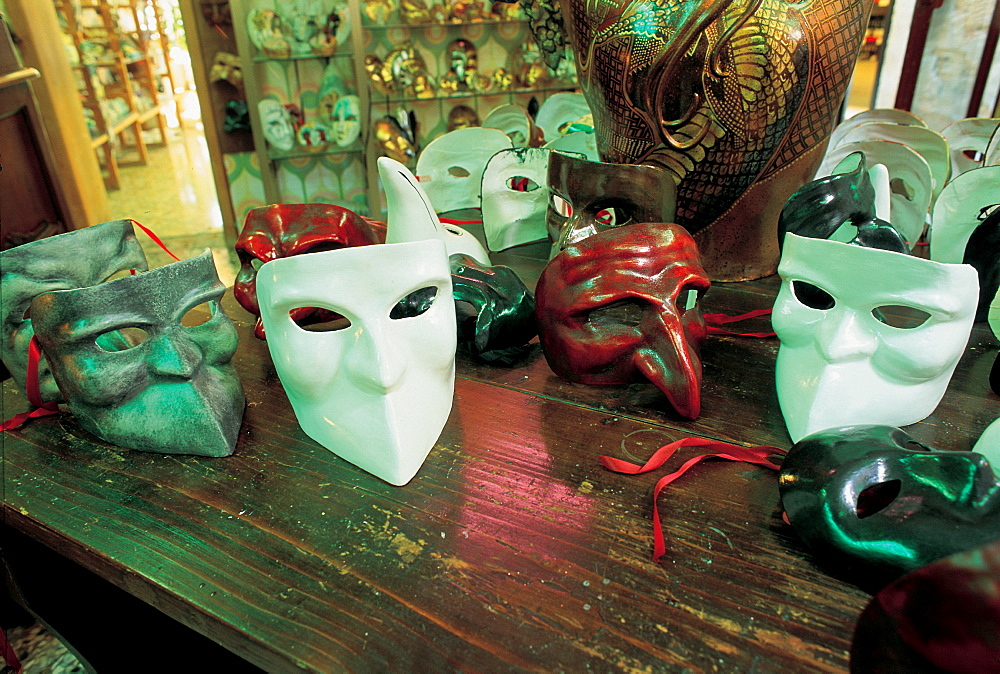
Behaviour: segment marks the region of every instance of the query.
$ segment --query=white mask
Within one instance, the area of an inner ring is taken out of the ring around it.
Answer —
[[[526,109],[516,104],[503,104],[491,110],[480,126],[499,130],[509,137],[514,147],[527,147],[532,139],[532,130],[533,124],[530,116]]]
[[[448,252],[438,232],[440,224],[413,175],[397,161],[382,157],[378,163],[389,209],[387,243],[281,258],[264,264],[257,274],[257,296],[273,362],[303,430],[316,441],[348,461],[396,486],[406,484],[419,469],[447,421],[452,404],[457,331]],[[318,332],[301,329],[291,319],[288,312],[299,307],[322,307],[345,317],[351,324],[334,331]]]
[[[965,260],[966,248],[972,234],[1000,204],[1000,166],[983,166],[963,173],[949,182],[935,204],[933,211],[930,256],[933,261],[959,263]]]
[[[431,141],[420,154],[417,161],[417,171],[421,185],[438,213],[468,208],[480,208],[480,184],[487,161],[498,151],[512,146],[510,141],[500,130],[478,127],[470,127],[449,132]]]
[[[952,172],[952,180],[966,171],[979,167],[983,165],[983,156],[988,146],[991,136],[997,131],[1000,119],[996,118],[967,118],[951,123],[941,131],[948,143],[950,152]],[[978,152],[979,157],[978,161],[974,158]],[[971,157],[966,152],[973,153]]]
[[[591,162],[601,162],[600,157],[596,144],[596,133],[592,131],[578,131],[560,136],[544,145],[545,149],[571,154],[579,154]]]
[[[272,99],[263,99],[257,103],[265,138],[268,142],[281,151],[289,151],[293,148],[295,141],[295,134],[288,111],[279,101]]]
[[[549,142],[562,135],[562,127],[592,113],[583,94],[562,92],[550,95],[541,105],[536,116],[536,125],[543,130],[545,142]]]
[[[360,135],[361,130],[360,119],[360,104],[358,96],[350,95],[339,98],[334,106],[333,119],[331,126],[333,137],[338,146],[345,147],[355,142]]]
[[[781,342],[776,365],[777,396],[793,443],[808,434],[836,426],[860,424],[903,426],[922,420],[936,408],[968,341],[978,301],[978,275],[971,265],[942,264],[904,254],[787,234],[778,271],[784,282],[774,304],[772,324]],[[902,313],[927,319],[916,327],[901,327],[903,322],[891,316]],[[890,324],[879,320],[873,312],[880,309]]]
[[[429,239],[438,239],[444,243],[449,257],[456,254],[467,254],[482,265],[488,266],[492,264],[487,252],[477,238],[467,231],[455,225],[441,223],[428,196],[413,174],[401,163],[388,157],[380,157],[377,163],[381,181],[385,189],[388,212],[386,243],[396,243]]]
[[[547,181],[549,150],[537,148],[514,148],[499,152],[487,163],[482,182],[482,219],[489,249],[498,251],[547,238],[546,220],[549,192]]]

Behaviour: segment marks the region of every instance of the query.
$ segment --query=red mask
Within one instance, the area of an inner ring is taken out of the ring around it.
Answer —
[[[536,292],[536,311],[541,343],[549,365],[556,374],[572,381],[590,384],[616,384],[648,380],[662,390],[678,413],[691,420],[700,413],[701,364],[698,350],[707,333],[698,301],[711,284],[699,261],[697,248],[691,236],[678,224],[640,223],[601,232],[568,246],[548,263],[539,280]]]
[[[348,209],[328,204],[281,204],[252,209],[247,215],[242,232],[234,247],[241,262],[241,268],[235,279],[234,296],[245,309],[258,317],[254,336],[264,340],[263,326],[259,318],[260,312],[256,296],[256,284],[257,270],[261,264],[278,258],[355,246],[377,244],[380,240],[369,222]],[[292,316],[298,322],[309,320],[306,314],[317,311],[306,308],[297,310],[301,315]]]

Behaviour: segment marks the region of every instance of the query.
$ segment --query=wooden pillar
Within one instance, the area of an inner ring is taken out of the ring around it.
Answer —
[[[97,159],[92,147],[75,81],[61,38],[61,32],[53,3],[47,0],[5,0],[6,15],[19,41],[18,45],[25,66],[35,67],[42,75],[32,83],[56,163],[62,170],[53,177],[59,184],[57,188],[65,201],[67,225],[75,229],[110,220],[107,195]]]
[[[894,107],[907,111],[911,109],[914,94],[933,11],[942,6],[944,0],[918,0],[914,12],[895,101]]]

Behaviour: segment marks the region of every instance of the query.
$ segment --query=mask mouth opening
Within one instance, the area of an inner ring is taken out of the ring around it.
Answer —
[[[855,509],[856,514],[859,519],[865,519],[886,509],[898,498],[901,490],[901,480],[894,479],[872,485],[864,489],[858,494]]]

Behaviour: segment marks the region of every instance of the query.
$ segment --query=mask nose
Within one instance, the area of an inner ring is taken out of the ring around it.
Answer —
[[[820,352],[830,363],[858,360],[870,357],[875,351],[879,339],[863,325],[864,318],[853,311],[844,311],[828,315],[817,330],[816,341]]]
[[[407,367],[406,355],[384,333],[380,328],[370,326],[359,332],[355,346],[348,355],[347,369],[351,380],[357,383],[361,388],[377,394],[386,394],[396,387],[402,379]]]
[[[191,379],[200,367],[204,359],[200,348],[188,338],[175,333],[163,335],[154,340],[149,351],[149,361],[152,372],[161,376]]]

